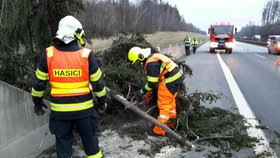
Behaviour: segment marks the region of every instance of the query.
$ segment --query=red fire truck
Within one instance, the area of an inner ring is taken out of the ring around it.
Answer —
[[[233,45],[234,47],[234,34],[236,34],[237,30],[234,26],[235,25],[227,24],[216,24],[214,25],[210,25],[210,28],[208,29],[208,33],[210,36],[209,47],[209,51],[212,53],[214,53],[216,49],[226,50],[224,51],[227,53],[232,53]]]

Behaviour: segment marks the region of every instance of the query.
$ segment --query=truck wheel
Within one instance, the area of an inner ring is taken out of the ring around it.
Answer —
[[[210,51],[209,49],[210,53],[214,53],[215,51],[215,49],[211,48],[210,47]]]
[[[227,53],[231,54],[232,53],[232,49],[231,48],[227,50]]]

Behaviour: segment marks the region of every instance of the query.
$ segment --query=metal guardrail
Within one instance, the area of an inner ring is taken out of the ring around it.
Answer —
[[[243,39],[236,39],[236,41],[247,43],[253,44],[261,46],[267,46],[267,43],[265,42],[251,40]]]

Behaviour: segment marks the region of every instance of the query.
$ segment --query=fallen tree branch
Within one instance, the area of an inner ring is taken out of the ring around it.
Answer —
[[[175,129],[173,130],[176,131],[179,125],[179,122],[181,118],[180,116],[177,120]]]
[[[198,139],[192,142],[192,143],[196,143],[198,141],[209,139],[232,139],[235,137],[231,136],[213,136],[211,137],[206,137]]]
[[[156,105],[153,106],[146,111],[147,114],[155,108],[158,106]]]
[[[199,140],[199,136],[195,134],[192,130],[189,129],[188,122],[188,116],[187,114],[186,123],[186,127],[189,132],[196,137],[196,140]]]
[[[142,117],[148,120],[157,125],[163,129],[178,141],[180,144],[185,145],[191,148],[195,148],[195,146],[190,142],[186,140],[182,137],[176,133],[164,124],[158,121],[154,118],[149,115],[140,109],[136,106],[135,107],[136,102],[130,102],[126,100],[123,96],[116,94],[112,94],[112,97],[116,100],[118,101],[125,106],[126,109],[129,109],[136,113]],[[110,93],[111,90],[110,89],[106,87],[106,91]]]
[[[131,91],[131,86],[132,85],[128,84],[128,88],[129,88],[128,92],[126,96],[126,98],[127,100],[129,96]]]
[[[144,111],[148,114],[150,114],[148,113],[157,107],[157,105],[155,105],[153,106],[146,111]],[[146,120],[146,124],[148,128],[149,127],[148,120]]]

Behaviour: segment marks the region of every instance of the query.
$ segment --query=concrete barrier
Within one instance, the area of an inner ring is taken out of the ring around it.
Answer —
[[[35,115],[33,109],[33,105],[31,94],[0,81],[0,158],[33,158],[40,154],[44,150],[55,144],[55,139],[50,133],[48,127],[48,113],[40,117]]]
[[[267,46],[267,42],[256,41],[252,40],[240,39],[236,39],[237,41],[251,44],[262,46]]]
[[[172,45],[170,44],[169,46],[163,47],[159,47],[158,45],[157,49],[161,52],[159,53],[165,54],[171,56],[176,59],[180,58],[181,57],[186,55],[185,52],[185,48],[184,44],[180,43],[181,44],[176,44]],[[202,45],[206,43],[206,41],[201,41],[199,45],[197,45],[197,49]],[[190,47],[190,54],[192,54],[192,47]]]

